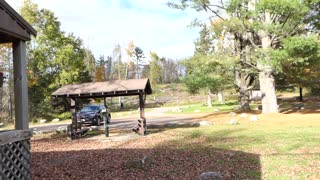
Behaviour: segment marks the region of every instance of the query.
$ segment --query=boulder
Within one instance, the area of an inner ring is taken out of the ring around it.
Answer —
[[[91,126],[89,129],[89,131],[99,130],[99,126]]]
[[[2,128],[6,125],[4,123],[0,123],[0,128]]]
[[[237,105],[238,106],[234,106],[234,110],[241,110],[241,106]]]
[[[38,130],[35,128],[32,129],[34,135],[40,134],[44,133],[42,131]]]
[[[257,121],[259,120],[257,115],[251,115],[249,119],[251,120],[249,121],[254,121],[252,122]]]
[[[57,128],[56,131],[58,134],[62,134],[67,132],[67,126],[61,126]]]
[[[244,113],[243,113],[239,116],[242,118],[247,118],[248,116],[248,114]]]
[[[218,108],[214,108],[214,112],[219,112],[221,110]]]
[[[230,112],[229,115],[230,116],[234,117],[235,115],[236,117],[236,113],[234,112]]]
[[[201,112],[201,110],[194,110],[194,112],[199,113],[197,112]]]
[[[228,122],[230,123],[228,124],[235,125],[240,123],[235,119],[232,119]]]
[[[59,122],[61,120],[58,118],[56,118],[51,121],[53,122]]]
[[[203,121],[199,122],[199,125],[202,126],[208,126],[212,125],[212,123],[207,121]]]
[[[39,123],[44,124],[42,123],[47,123],[47,120],[46,119],[43,119],[39,120]]]
[[[198,178],[200,180],[222,180],[222,176],[221,173],[217,172],[204,172],[200,174]]]

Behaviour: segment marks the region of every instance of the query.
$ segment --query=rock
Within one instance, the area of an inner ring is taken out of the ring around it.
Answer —
[[[255,122],[253,121],[258,121],[258,116],[256,115],[251,115],[249,119],[249,120]]]
[[[234,112],[230,112],[229,115],[233,117],[234,116],[236,116],[236,113]]]
[[[241,110],[241,106],[237,105],[239,106],[235,106],[234,109],[235,110]]]
[[[59,122],[61,120],[58,118],[56,118],[51,121],[53,122]]]
[[[199,122],[199,125],[202,126],[207,126],[212,125],[212,123],[207,121],[203,121]]]
[[[67,126],[61,126],[57,128],[56,131],[58,134],[62,134],[67,132]]]
[[[39,130],[39,131],[35,128],[32,129],[34,135],[40,134],[44,133],[43,132]]]
[[[221,110],[218,108],[214,108],[214,112],[219,112]]]
[[[228,122],[230,123],[228,124],[235,125],[240,123],[235,119],[232,119]]]
[[[247,115],[249,114],[243,113],[239,116],[242,118],[245,118],[249,116]]]
[[[2,128],[6,125],[4,123],[0,123],[0,128]]]
[[[43,119],[39,120],[39,123],[44,124],[42,123],[47,123],[47,120],[46,119]]]
[[[201,110],[194,110],[194,112],[199,113],[197,112],[201,112]]]
[[[198,178],[200,180],[222,180],[222,176],[221,173],[217,172],[204,172],[200,174]]]
[[[89,131],[99,130],[99,126],[91,126],[89,129]]]
[[[35,135],[42,134],[44,133],[41,131],[33,131],[34,136]]]

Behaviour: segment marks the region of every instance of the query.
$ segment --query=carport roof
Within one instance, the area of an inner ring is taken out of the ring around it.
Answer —
[[[80,98],[91,98],[106,97],[123,96],[127,96],[138,95],[141,93],[148,94],[152,94],[152,91],[149,79],[146,78],[142,79],[119,80],[112,81],[96,82],[85,83],[79,84],[72,84],[66,85],[60,88],[51,94],[53,97],[57,97]]]

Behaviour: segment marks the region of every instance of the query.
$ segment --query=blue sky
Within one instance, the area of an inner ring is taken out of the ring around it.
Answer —
[[[124,49],[130,40],[134,41],[135,45],[141,47],[147,56],[149,51],[155,51],[159,56],[176,59],[191,56],[194,50],[193,42],[198,36],[198,29],[191,29],[187,27],[195,17],[205,20],[206,15],[191,10],[185,11],[170,9],[166,4],[169,0],[76,0],[32,0],[42,8],[46,8],[52,10],[58,18],[61,23],[61,29],[68,33],[73,33],[83,39],[85,46],[90,48],[93,52],[96,58],[100,55],[112,55],[112,50],[115,45],[120,44]],[[16,9],[21,5],[21,0],[5,0]]]

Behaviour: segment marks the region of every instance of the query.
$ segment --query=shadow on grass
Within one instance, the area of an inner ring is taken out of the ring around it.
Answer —
[[[169,146],[171,144],[161,144],[161,146],[149,149],[139,148],[113,148],[73,151],[70,147],[68,151],[65,144],[62,151],[46,152],[32,152],[33,179],[196,179],[202,172],[212,171],[221,173],[224,179],[261,179],[261,167],[259,155],[238,151],[234,151],[216,148],[210,148],[197,145],[197,147],[188,149],[180,149],[175,147]]]
[[[301,102],[295,99],[289,98],[288,99],[284,99],[279,103],[280,107],[280,113],[289,114],[296,113],[305,114],[309,114],[320,113],[320,101],[317,99],[311,99],[313,98],[305,99],[305,100]]]

